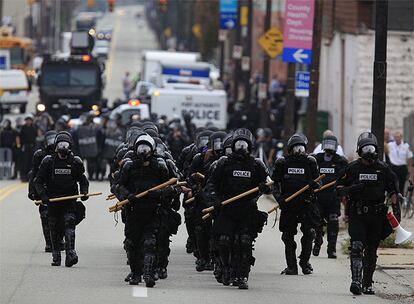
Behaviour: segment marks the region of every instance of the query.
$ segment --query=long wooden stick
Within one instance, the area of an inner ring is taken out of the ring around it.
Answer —
[[[97,196],[102,194],[102,192],[96,192],[92,193],[76,195],[62,197],[54,198],[49,199],[50,202],[57,202],[61,201],[77,199],[86,196],[88,197],[93,196]],[[43,204],[41,200],[36,200],[34,203],[37,205]]]
[[[305,186],[285,199],[285,202],[288,202],[292,200],[306,191],[311,187],[308,185]],[[324,178],[325,176],[325,174],[323,174],[313,181],[317,182]],[[277,206],[274,206],[276,207],[272,207],[269,211],[268,209],[268,214],[269,214],[273,212],[277,209]]]
[[[109,196],[105,199],[108,200],[112,200],[116,198],[115,194],[112,194],[108,195]]]
[[[135,195],[136,198],[140,198],[147,195],[150,191],[153,191],[161,189],[165,187],[173,184],[177,182],[178,179],[177,178],[173,178],[168,181],[156,186],[152,188]],[[123,206],[129,203],[129,200],[128,199],[118,202],[114,205],[110,207],[109,208],[109,212],[114,212],[120,210],[122,206]]]
[[[195,197],[192,197],[184,201],[184,204],[188,204],[193,202],[194,200],[195,202]]]
[[[239,199],[254,193],[259,191],[259,187],[254,187],[256,188],[253,188],[240,194],[226,200],[220,203],[221,206],[224,206],[233,202]],[[211,207],[203,209],[202,212],[204,213],[208,213],[214,210],[214,206],[211,206]],[[266,183],[267,186],[271,186],[273,183],[273,181],[271,181]]]
[[[317,193],[333,186],[337,181],[335,180],[322,186],[321,188],[314,190],[314,193]]]

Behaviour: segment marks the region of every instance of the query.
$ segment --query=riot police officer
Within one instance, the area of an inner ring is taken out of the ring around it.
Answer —
[[[59,245],[60,241],[60,226],[64,224],[65,244],[66,255],[65,264],[66,268],[75,265],[78,261],[78,257],[75,250],[75,228],[78,220],[76,214],[79,203],[75,200],[69,200],[57,203],[49,203],[50,198],[74,195],[78,195],[78,183],[81,194],[88,194],[89,183],[84,173],[85,170],[81,159],[73,154],[71,150],[73,144],[72,138],[68,132],[62,131],[57,134],[55,140],[55,153],[47,156],[41,162],[40,167],[35,180],[35,186],[43,204],[48,205],[48,216],[52,248],[52,266],[60,266],[61,262],[61,258]],[[89,199],[85,195],[82,200]]]
[[[40,164],[45,156],[53,154],[54,150],[54,143],[57,133],[58,132],[51,130],[53,131],[47,131],[44,136],[44,145],[42,149],[38,149],[33,155],[32,168],[29,174],[29,191],[28,195],[29,199],[34,200],[40,199],[40,197],[37,193],[34,183],[34,178],[36,177]],[[47,212],[47,206],[43,204],[39,205],[39,210],[42,228],[43,233],[45,240],[45,252],[51,252],[52,248]]]
[[[128,284],[135,285],[141,282],[141,276],[142,274],[147,287],[153,287],[155,284],[154,274],[156,259],[156,254],[157,238],[156,240],[157,229],[159,225],[157,215],[157,213],[159,195],[156,199],[153,195],[148,195],[138,199],[135,196],[136,194],[149,189],[168,180],[169,176],[168,168],[163,160],[154,156],[155,144],[154,140],[148,134],[137,137],[134,147],[134,158],[126,161],[121,168],[119,180],[119,191],[122,195],[121,199],[128,199],[130,203],[126,206],[125,241],[125,245],[132,274]]]
[[[220,202],[250,189],[258,186],[261,192],[269,193],[272,190],[265,184],[268,176],[267,169],[261,161],[251,156],[253,136],[249,130],[245,129],[236,129],[233,135],[232,150],[234,151],[230,155],[221,157],[215,165],[211,173],[208,183],[208,188],[212,190],[211,195],[215,209],[218,209],[218,214],[215,220],[214,228],[214,232],[217,237],[217,247],[219,252],[222,268],[222,278],[221,280],[224,285],[229,285],[232,277],[234,285],[237,285],[241,289],[248,289],[248,277],[250,272],[250,268],[254,259],[252,255],[252,245],[254,240],[257,236],[257,223],[261,213],[258,212],[256,201],[257,199],[256,195],[252,195],[242,198],[238,201],[225,206],[221,206]]]
[[[303,274],[310,274],[314,271],[309,261],[312,249],[312,245],[314,234],[315,207],[312,201],[313,189],[319,188],[319,184],[314,181],[319,175],[317,162],[314,157],[306,154],[307,138],[303,135],[299,134],[295,134],[287,141],[287,154],[283,157],[277,159],[275,163],[272,178],[275,183],[274,196],[278,203],[281,210],[279,229],[282,233],[282,240],[285,245],[285,255],[287,267],[282,273],[288,275],[298,275],[296,255],[296,243],[294,238],[297,233],[297,225],[301,224],[300,228],[303,234],[301,241],[301,251],[299,264],[302,269]],[[307,185],[310,185],[310,189],[305,192],[286,204],[285,199]]]
[[[327,239],[328,243],[327,250],[328,258],[336,258],[336,246],[339,227],[338,217],[340,216],[340,202],[339,198],[336,194],[334,187],[330,187],[318,193],[317,198],[317,204],[321,217],[322,223],[316,227],[315,243],[313,249],[313,255],[318,257],[323,241],[323,236],[324,232],[323,228],[325,221],[327,224]],[[342,176],[343,171],[347,165],[347,160],[342,156],[336,153],[338,142],[336,136],[326,136],[322,141],[322,150],[325,151],[315,155],[319,168],[320,174],[325,174],[325,178],[322,180],[323,184],[327,184],[336,180]]]
[[[397,185],[397,178],[388,165],[378,159],[378,143],[375,135],[370,132],[364,132],[359,137],[357,143],[357,151],[359,158],[349,164],[345,171],[345,177],[337,182],[337,190],[339,194],[348,196],[349,208],[349,225],[348,229],[351,240],[350,254],[352,281],[350,288],[351,292],[356,295],[365,294],[375,294],[372,285],[373,274],[375,270],[377,257],[376,252],[381,240],[390,234],[391,230],[386,218],[387,208],[384,202],[386,192],[391,199],[393,211],[397,219],[400,220],[400,211],[397,199],[398,188]]]

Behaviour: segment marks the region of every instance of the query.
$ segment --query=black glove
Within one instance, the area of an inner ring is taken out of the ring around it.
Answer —
[[[81,197],[81,200],[84,201],[88,200],[89,198],[89,196],[85,196],[84,194],[87,194],[87,192],[85,193],[80,193],[84,195],[84,196]]]
[[[136,198],[137,197],[133,194],[132,194],[128,196],[128,201],[132,204],[136,204],[140,202],[140,199]]]
[[[318,189],[320,188],[320,184],[319,183],[314,181],[315,180],[309,180],[308,183],[311,189],[313,190]]]
[[[398,201],[396,204],[392,204],[392,208],[394,216],[395,216],[399,223],[401,220],[401,211],[400,206]]]
[[[45,194],[42,194],[41,196],[41,200],[43,205],[46,205],[50,203],[49,197]]]
[[[31,200],[35,200],[35,193],[29,192],[28,194],[28,198]]]
[[[163,189],[162,190],[162,195],[166,197],[173,197],[180,194],[181,193],[181,189],[180,187],[176,187],[170,186],[171,187],[167,187]]]
[[[260,183],[258,187],[260,192],[266,194],[270,194],[271,192],[272,191],[270,186],[269,186],[265,183]]]
[[[287,204],[287,203],[283,197],[282,195],[278,195],[280,196],[276,196],[275,198],[278,204],[280,209],[282,210],[286,208]]]

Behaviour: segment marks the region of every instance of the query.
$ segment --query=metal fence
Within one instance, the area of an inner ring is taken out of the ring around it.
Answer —
[[[408,143],[410,146],[412,150],[414,146],[414,112],[413,112],[408,115],[408,116],[404,118],[403,126],[404,128],[404,134],[403,132],[404,141]]]

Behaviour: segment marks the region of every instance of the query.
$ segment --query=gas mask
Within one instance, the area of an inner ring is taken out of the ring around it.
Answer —
[[[70,147],[70,143],[63,141],[61,141],[57,143],[55,149],[55,153],[56,151],[61,159],[66,159],[70,153],[71,152]]]
[[[136,147],[136,154],[138,159],[142,161],[148,160],[151,155],[152,151],[151,147],[148,144],[142,143]]]
[[[246,141],[242,140],[236,140],[236,141],[233,146],[233,152],[234,152],[239,155],[247,155],[249,152],[249,145]]]
[[[292,148],[292,154],[295,155],[304,155],[305,153],[305,147],[302,145],[297,145],[293,147]]]
[[[360,150],[360,155],[362,158],[370,163],[374,163],[378,156],[376,147],[373,145],[365,145],[367,146],[363,146]]]

